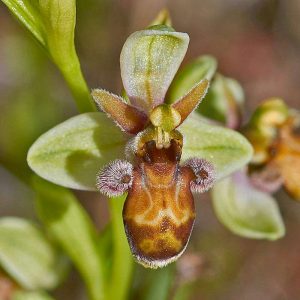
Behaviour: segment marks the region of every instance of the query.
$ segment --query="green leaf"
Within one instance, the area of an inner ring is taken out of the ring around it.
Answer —
[[[77,58],[74,45],[74,31],[76,20],[76,0],[39,0],[39,8],[41,19],[43,20],[47,46],[55,62],[59,65],[64,65],[68,62],[74,62],[74,56]],[[63,62],[63,59],[68,60]]]
[[[163,103],[166,92],[178,69],[188,48],[189,38],[187,34],[173,31],[164,25],[163,30],[148,29],[136,32],[129,36],[124,45],[120,56],[121,74],[125,90],[132,104],[148,112],[154,107]]]
[[[190,63],[188,64],[177,73],[169,89],[167,96],[167,102],[172,103],[179,99],[194,87],[197,83],[206,78],[210,81],[213,77],[217,68],[217,63],[216,59],[212,56],[208,55],[204,55],[199,57]]]
[[[41,231],[32,223],[26,220],[14,217],[5,217],[0,220],[0,264],[5,271],[11,276],[23,287],[27,289],[52,289],[58,284],[66,268],[66,261],[59,256],[56,250],[45,237]]]
[[[27,161],[30,167],[40,176],[56,184],[75,189],[90,190],[96,190],[95,186],[96,174],[103,166],[112,160],[123,157],[127,137],[103,113],[96,112],[78,115],[58,125],[44,134],[33,144],[28,153]]]
[[[123,206],[126,198],[127,194],[118,197],[114,197],[109,200],[110,213],[111,217],[111,232],[112,236],[113,248],[111,251],[113,255],[112,261],[111,272],[111,277],[110,281],[108,299],[112,299],[119,300],[128,298],[128,294],[131,283],[131,277],[133,269],[134,264],[133,259],[128,243],[125,233],[122,215]]]
[[[266,193],[259,191],[252,186],[244,173],[240,172],[230,177],[226,178],[214,185],[212,192],[213,205],[216,214],[221,223],[234,233],[241,236],[249,238],[275,240],[284,236],[285,232],[285,227],[277,204],[274,198]]]
[[[31,0],[2,0],[11,11],[21,22],[37,39],[49,52],[52,56],[54,60],[58,65],[72,68],[72,65],[78,61],[74,45],[74,31],[76,20],[76,0]]]
[[[90,96],[89,90],[82,74],[74,43],[74,32],[76,20],[76,0],[39,0],[39,6],[41,17],[44,23],[46,42],[46,46],[54,61],[62,73],[70,89],[77,104],[77,106],[80,112],[86,112],[95,110],[95,106]]]
[[[36,203],[38,215],[54,238],[58,242],[74,263],[84,280],[90,295],[90,299],[95,300],[99,300],[104,299],[104,280],[103,275],[104,273],[102,259],[97,248],[97,234],[95,229],[84,209],[80,205],[72,193],[64,188],[56,186],[35,176],[33,183],[34,188],[37,193]]]
[[[46,43],[45,38],[44,25],[39,10],[39,0],[2,0],[2,1],[18,19],[33,35],[44,47]]]
[[[173,300],[188,300],[192,298],[193,293],[195,289],[192,284],[193,283],[188,282],[180,284],[177,288],[175,292],[175,294]]]
[[[194,113],[178,128],[182,133],[184,137],[183,152],[182,158],[185,160],[192,157],[204,158],[214,164],[216,171],[217,179],[224,177],[235,171],[240,169],[250,161],[253,152],[252,147],[248,141],[240,134],[230,129],[208,123],[209,122]]]
[[[113,252],[112,254],[113,244],[113,236],[112,225],[110,221],[109,223],[107,223],[103,230],[98,234],[97,244],[98,246],[98,252],[101,257],[105,257],[105,260],[103,261],[105,274],[105,278],[109,278],[111,276],[113,257]]]
[[[17,291],[13,296],[12,300],[54,300],[54,298],[50,297],[47,293],[43,292],[35,292]]]
[[[74,32],[76,20],[76,0],[31,0],[2,0],[4,3],[18,19],[33,35],[50,55],[52,59],[62,73],[72,93],[80,112],[86,112],[95,110],[95,106],[90,96],[89,90],[82,74],[74,43]]]

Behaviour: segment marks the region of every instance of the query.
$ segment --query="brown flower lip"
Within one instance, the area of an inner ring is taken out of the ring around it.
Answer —
[[[213,167],[204,160],[193,160],[193,164],[180,165],[183,142],[183,137],[177,129],[199,104],[204,97],[209,86],[209,81],[204,79],[198,83],[182,97],[172,104],[164,104],[164,98],[171,81],[175,74],[186,51],[189,38],[186,34],[171,31],[148,30],[135,33],[128,38],[121,53],[121,72],[123,84],[130,101],[100,89],[93,89],[92,95],[99,109],[109,116],[123,132],[134,136],[133,141],[126,149],[133,154],[133,166],[125,161],[117,161],[110,164],[101,171],[97,178],[97,186],[100,191],[109,196],[113,196],[128,192],[123,211],[123,218],[126,235],[132,252],[137,261],[145,266],[153,268],[162,267],[175,260],[184,252],[191,234],[195,218],[195,212],[194,201],[192,192],[202,192],[208,189],[214,180]],[[150,66],[159,65],[160,72]],[[169,55],[162,56],[158,53],[169,53]],[[146,54],[143,49],[149,49]]]
[[[176,131],[170,133],[171,138],[168,147],[158,147],[155,138],[155,128],[138,137],[138,145],[134,151],[135,155],[134,167],[129,167],[127,162],[117,160],[104,169],[99,177],[98,187],[104,194],[108,189],[119,193],[129,191],[123,209],[123,218],[125,230],[131,251],[136,260],[146,267],[155,268],[162,267],[174,261],[181,256],[187,246],[192,230],[195,218],[195,209],[192,191],[197,192],[202,192],[208,189],[214,180],[214,174],[211,164],[202,159],[192,159],[181,167],[180,162],[182,147],[182,135]],[[124,184],[124,177],[132,179],[129,185]]]

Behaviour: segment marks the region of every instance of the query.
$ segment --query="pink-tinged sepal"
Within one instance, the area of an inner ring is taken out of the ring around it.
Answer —
[[[275,163],[270,163],[260,170],[254,171],[249,175],[250,182],[251,182],[253,186],[262,191],[271,194],[277,192],[282,186],[284,182],[284,180],[278,167]]]
[[[122,160],[116,160],[111,163],[103,168],[97,175],[96,180],[96,185],[98,190],[105,195],[110,197],[119,196],[128,191],[128,189],[132,186],[133,178],[133,166],[129,162]]]
[[[185,167],[189,168],[193,171],[194,175],[194,179],[190,181],[190,185],[192,192],[198,193],[202,193],[209,190],[213,185],[215,181],[216,176],[215,173],[214,165],[205,159],[197,158],[191,158],[185,162]]]
[[[209,87],[209,82],[207,79],[203,79],[192,88],[189,92],[171,106],[180,114],[181,118],[181,120],[178,126],[195,110],[205,96]]]
[[[130,134],[135,134],[143,130],[147,123],[148,119],[147,115],[137,108],[130,105],[126,103],[124,99],[118,96],[101,89],[94,89],[92,92],[92,96],[97,105],[99,109],[106,113],[109,117],[113,119],[118,126],[124,131]]]

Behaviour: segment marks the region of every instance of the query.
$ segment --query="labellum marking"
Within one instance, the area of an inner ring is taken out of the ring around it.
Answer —
[[[176,260],[184,251],[188,243],[192,230],[195,218],[195,209],[193,196],[191,191],[190,184],[196,177],[192,169],[188,166],[179,167],[182,145],[182,138],[179,132],[175,131],[171,133],[172,137],[181,137],[179,140],[171,138],[169,147],[158,148],[153,139],[146,142],[147,137],[153,138],[150,132],[143,137],[143,141],[136,153],[137,164],[133,172],[133,182],[124,205],[123,214],[124,226],[131,250],[137,261],[147,267],[155,268],[164,266]],[[208,178],[211,175],[207,173]]]
[[[98,176],[97,185],[100,191],[107,195],[113,195],[128,191],[123,210],[123,218],[126,235],[133,255],[137,261],[146,267],[155,268],[162,267],[176,260],[184,251],[187,246],[192,230],[195,218],[195,211],[194,200],[192,192],[204,192],[210,188],[215,178],[213,166],[207,160],[194,158],[187,161],[184,166],[180,166],[180,161],[183,142],[183,136],[176,130],[167,133],[155,127],[149,127],[137,135],[133,146],[134,158],[134,168],[127,161],[116,161],[103,169]]]

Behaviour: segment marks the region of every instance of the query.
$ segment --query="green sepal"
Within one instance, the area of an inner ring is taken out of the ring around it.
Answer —
[[[114,159],[124,157],[124,150],[127,138],[103,113],[88,113],[74,117],[55,127],[40,137],[29,150],[28,157],[29,166],[40,176],[50,181],[60,185],[77,189],[90,190],[95,190],[96,173],[106,164]],[[179,128],[182,132],[184,136],[183,159],[187,159],[191,157],[202,157],[207,159],[214,164],[217,172],[217,177],[221,178],[237,170],[245,165],[250,159],[252,155],[252,147],[244,137],[235,131],[218,126],[210,124],[195,114],[192,114]]]
[[[211,81],[215,73],[217,66],[217,60],[212,56],[208,55],[204,55],[199,57],[193,61],[182,68],[182,69],[178,71],[168,91],[166,100],[168,103],[172,103],[178,100],[188,92],[199,82],[204,79]]]
[[[132,105],[136,106],[148,113],[156,106],[163,103],[167,91],[186,53],[189,41],[189,36],[185,33],[172,31],[170,27],[163,25],[156,25],[151,29],[138,31],[130,35],[123,46],[120,57],[121,74],[124,87]]]
[[[104,113],[97,112],[78,115],[56,126],[41,136],[31,147],[28,153],[27,160],[30,167],[41,177],[59,185],[71,188],[85,190],[96,190],[95,186],[97,173],[104,165],[113,160],[124,156],[124,150],[128,137],[123,133],[120,130]]]
[[[252,186],[244,173],[239,172],[216,183],[212,190],[213,207],[218,218],[221,223],[234,233],[243,237],[258,239],[276,240],[284,236],[285,232],[285,228],[276,200],[270,195],[256,189]]]
[[[215,125],[201,117],[194,112],[179,128],[184,138],[182,158],[184,160],[194,157],[205,158],[213,164],[216,170],[216,176],[218,180],[240,169],[248,163],[251,159],[253,152],[252,146],[250,144],[242,135],[235,131],[221,126]]]
[[[241,121],[245,97],[243,89],[239,82],[234,79],[226,77],[220,74],[216,74],[212,82],[209,90],[205,98],[200,105],[197,110],[200,114],[210,119],[218,121],[230,128],[239,128]]]
[[[282,99],[273,97],[266,100],[261,104],[257,108],[252,115],[249,121],[242,129],[243,134],[244,134],[254,147],[255,152],[252,161],[253,164],[262,164],[266,162],[270,159],[270,147],[274,141],[277,137],[279,127],[283,125],[287,120],[290,114],[289,109],[285,103]]]

